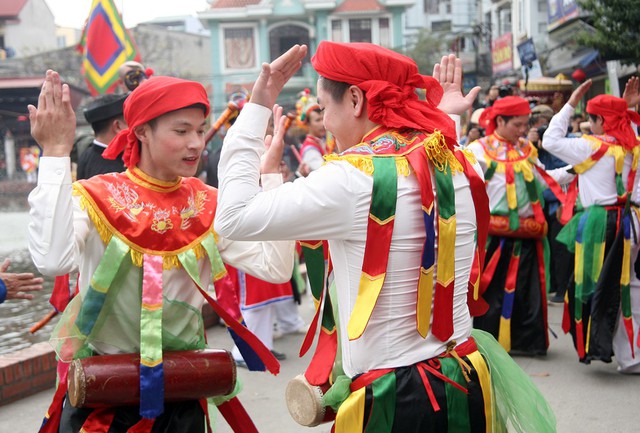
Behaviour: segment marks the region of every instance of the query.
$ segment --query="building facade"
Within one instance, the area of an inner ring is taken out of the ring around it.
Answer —
[[[217,0],[211,3],[211,9],[197,14],[210,31],[211,37],[212,85],[213,89],[213,111],[219,113],[226,107],[230,94],[242,90],[250,91],[263,62],[269,62],[285,52],[294,44],[306,44],[309,48],[309,55],[304,60],[302,68],[289,82],[282,93],[279,102],[288,109],[294,106],[297,93],[304,88],[315,88],[317,76],[310,65],[310,57],[321,40],[341,42],[369,42],[392,48],[403,47],[403,14],[407,6],[413,4],[414,0],[262,0]]]

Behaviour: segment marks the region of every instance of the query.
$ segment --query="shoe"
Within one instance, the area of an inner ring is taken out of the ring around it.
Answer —
[[[273,333],[273,337],[272,335],[273,340],[277,340],[282,338],[284,335],[283,333],[278,330],[274,330]]]
[[[248,369],[248,367],[246,363],[243,359],[239,359],[241,360],[235,360],[236,366],[242,368]]]
[[[277,360],[284,360],[287,358],[285,354],[280,352],[274,351],[276,350],[271,350],[271,352]]]
[[[549,299],[550,302],[555,303],[564,303],[564,295],[559,295],[557,294],[555,295]]]

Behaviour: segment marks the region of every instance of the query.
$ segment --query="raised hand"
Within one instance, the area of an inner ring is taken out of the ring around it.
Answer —
[[[284,143],[284,136],[286,132],[285,124],[288,116],[283,115],[283,108],[276,104],[273,107],[273,114],[274,130],[273,135],[267,135],[265,138],[265,143],[266,153],[262,156],[261,167],[261,174],[272,173],[280,173],[280,165],[283,157]]]
[[[6,299],[33,299],[34,295],[28,292],[38,291],[42,290],[43,279],[38,277],[37,279],[32,273],[10,273],[6,272],[10,265],[10,260],[6,258],[0,266],[0,276],[6,287],[7,290]]]
[[[628,107],[634,107],[640,104],[640,94],[639,90],[640,86],[640,80],[637,76],[633,76],[626,83],[622,98],[627,102]]]
[[[577,88],[573,92],[567,102],[570,105],[575,109],[579,103],[586,94],[592,84],[592,80],[588,79]]]
[[[433,75],[440,83],[443,88],[444,93],[438,108],[448,114],[462,114],[471,108],[473,103],[481,89],[479,86],[474,87],[465,97],[462,92],[462,61],[453,54],[447,56],[443,56],[440,63],[434,65]]]
[[[307,45],[294,45],[293,47],[269,64],[270,63],[263,63],[261,72],[253,87],[250,100],[252,102],[270,108],[274,105],[279,94],[288,80],[292,77],[301,66],[303,60],[307,53]]]
[[[70,101],[70,90],[67,84],[62,84],[59,74],[53,70],[48,70],[39,96],[37,108],[32,105],[28,105],[31,133],[33,137],[43,149],[43,156],[51,156],[62,157],[70,155],[73,145],[76,123],[76,118]]]

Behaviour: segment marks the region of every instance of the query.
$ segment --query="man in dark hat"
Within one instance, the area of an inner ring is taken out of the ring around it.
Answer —
[[[89,103],[84,113],[87,122],[91,124],[95,137],[93,141],[85,151],[81,153],[78,160],[77,179],[86,179],[98,174],[124,171],[125,167],[120,154],[115,160],[106,159],[101,155],[114,137],[127,126],[123,116],[123,104],[127,95],[106,94],[98,97]]]

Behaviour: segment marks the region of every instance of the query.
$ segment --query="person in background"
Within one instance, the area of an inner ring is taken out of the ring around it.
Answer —
[[[106,94],[97,97],[89,103],[83,112],[85,118],[93,129],[95,137],[89,147],[79,155],[76,179],[87,179],[95,175],[116,172],[121,172],[126,169],[120,153],[115,159],[107,159],[103,157],[103,153],[119,132],[127,128],[123,113],[123,104],[127,95]]]
[[[0,266],[0,305],[7,300],[18,299],[25,299],[30,300],[34,298],[33,292],[42,290],[43,279],[40,277],[35,277],[33,273],[15,273],[7,272],[10,266],[10,261],[7,257]]]
[[[547,224],[543,210],[542,190],[550,186],[562,197],[561,185],[573,180],[573,175],[567,171],[570,167],[546,171],[538,158],[537,149],[524,137],[529,129],[530,106],[528,100],[515,96],[508,96],[500,99],[482,113],[480,122],[486,129],[488,135],[467,146],[477,159],[485,174],[485,181],[490,203],[489,241],[486,246],[487,260],[482,274],[480,291],[489,305],[488,312],[474,319],[474,327],[492,333],[507,351],[514,354],[545,355],[549,344],[548,333],[546,282],[548,264],[544,257],[548,247],[546,240]]]
[[[551,189],[545,189],[542,193],[544,200],[544,212],[548,227],[547,240],[549,244],[549,286],[546,292],[555,294],[549,300],[555,303],[564,303],[564,296],[573,274],[573,256],[563,243],[559,242],[556,238],[563,226],[558,217],[562,197],[557,197]],[[527,138],[535,147],[538,153],[538,158],[547,170],[557,169],[569,165],[543,148],[543,137],[548,125],[537,128],[530,128]],[[562,189],[566,193],[566,188]]]
[[[592,134],[576,138],[565,137],[575,109],[591,87],[593,81],[587,80],[574,91],[566,104],[552,120],[545,134],[543,145],[547,151],[573,165],[578,174],[575,214],[557,237],[575,254],[575,277],[567,293],[564,325],[563,330],[571,333],[580,362],[588,364],[592,361],[610,362],[615,355],[619,372],[640,374],[640,359],[637,333],[640,325],[640,287],[638,253],[640,248],[636,234],[638,230],[638,159],[640,155],[640,144],[631,123],[640,124],[640,115],[628,109],[640,103],[637,77],[626,83],[624,98],[601,94],[587,101],[586,109]],[[574,210],[573,203],[567,202],[569,209]]]
[[[139,62],[131,60],[125,62],[119,67],[118,72],[124,92],[126,93],[131,91],[138,87],[141,83],[148,79],[153,75],[153,71],[151,68],[147,68]]]
[[[459,140],[459,145],[463,147],[470,143],[475,141],[484,136],[484,132],[480,126],[471,124],[468,127],[466,135]]]
[[[306,165],[310,171],[316,170],[324,164],[324,157],[327,153],[326,133],[323,121],[323,113],[318,103],[317,98],[310,93],[309,89],[306,88],[296,105],[298,114],[297,118],[298,124],[307,129],[307,134],[300,148],[300,153],[302,160]]]

